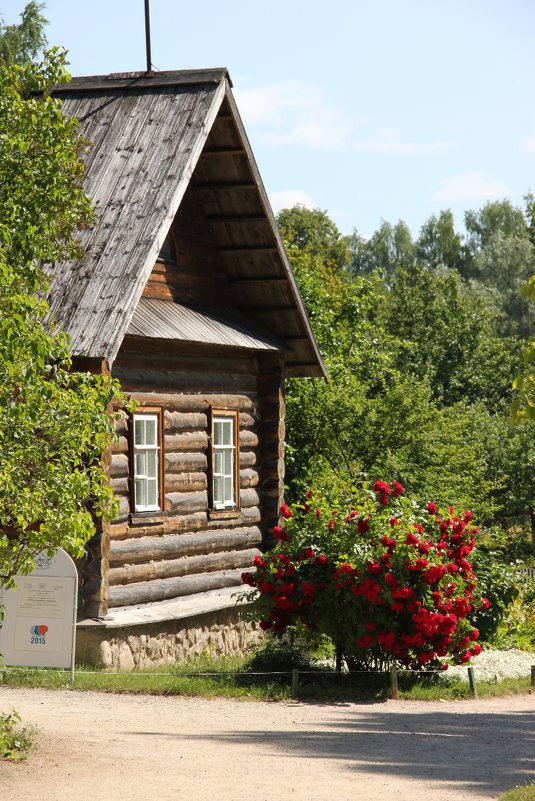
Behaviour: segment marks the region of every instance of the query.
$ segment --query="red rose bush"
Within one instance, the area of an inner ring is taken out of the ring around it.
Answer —
[[[470,558],[478,530],[469,511],[457,515],[452,508],[441,510],[431,501],[423,508],[405,497],[401,484],[377,481],[372,490],[364,491],[347,511],[326,509],[318,493],[309,491],[304,503],[291,509],[286,504],[281,507],[281,524],[273,529],[277,547],[255,559],[256,571],[242,574],[243,581],[253,589],[247,594],[253,605],[253,613],[262,629],[280,632],[291,626],[299,626],[312,638],[322,635],[329,637],[350,666],[373,667],[396,664],[417,669],[447,668],[448,662],[464,664],[481,651],[477,631],[470,622],[471,611],[488,606],[488,600],[479,596]]]

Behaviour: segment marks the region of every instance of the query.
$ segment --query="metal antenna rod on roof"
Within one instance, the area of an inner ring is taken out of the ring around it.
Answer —
[[[146,43],[147,72],[147,75],[152,75],[151,47],[150,34],[150,19],[149,4],[149,0],[144,0],[145,12],[145,21]]]

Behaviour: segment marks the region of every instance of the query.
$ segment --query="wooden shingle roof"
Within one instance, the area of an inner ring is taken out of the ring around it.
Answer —
[[[225,69],[215,70],[125,74],[77,78],[54,91],[62,99],[64,115],[79,119],[81,132],[91,143],[86,160],[86,190],[93,199],[97,222],[80,237],[85,254],[81,262],[68,261],[55,265],[49,300],[55,321],[70,334],[73,356],[107,360],[110,367],[131,324],[145,286],[168,231],[187,190],[199,192],[216,234],[222,269],[234,283],[238,310],[285,345],[288,375],[325,375],[325,370],[232,94],[230,80]]]

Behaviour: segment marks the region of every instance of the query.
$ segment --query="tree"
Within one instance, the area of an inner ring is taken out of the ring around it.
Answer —
[[[395,273],[398,268],[410,269],[414,262],[416,254],[415,246],[409,229],[405,222],[401,220],[394,226],[390,223],[383,220],[380,227],[369,240],[362,239],[355,230],[349,240],[349,244],[351,251],[351,269],[355,275],[370,275],[376,270],[387,282]]]
[[[517,339],[499,337],[502,319],[496,304],[496,295],[478,283],[464,281],[456,269],[429,270],[417,264],[410,271],[401,269],[396,272],[391,284],[387,302],[382,306],[382,321],[386,330],[404,341],[397,364],[401,370],[427,379],[434,397],[446,406],[463,401],[470,403],[482,402],[493,412],[502,408],[502,400],[511,401],[511,377],[519,367],[520,352]]]
[[[0,16],[0,64],[8,65],[15,64],[22,64],[36,59],[37,55],[47,46],[47,41],[44,28],[48,21],[41,13],[45,7],[45,3],[38,3],[33,1],[28,3],[21,14],[22,22],[18,25],[11,25],[5,26]]]
[[[451,269],[462,269],[464,253],[461,237],[454,229],[454,221],[452,211],[441,211],[438,217],[434,215],[427,220],[422,227],[416,245],[416,253],[418,261],[429,269],[444,267]]]
[[[478,211],[467,211],[464,216],[467,233],[466,256],[462,267],[463,276],[474,279],[495,291],[498,305],[502,313],[501,334],[515,334],[526,338],[531,333],[532,318],[527,300],[521,296],[521,288],[535,270],[535,253],[532,212],[533,204],[529,194],[525,198],[525,212],[512,204],[509,200],[489,202]]]
[[[408,331],[385,325],[385,311],[394,290],[377,276],[356,278],[288,242],[288,249],[294,271],[329,373],[329,383],[298,379],[287,382],[286,409],[288,438],[287,475],[291,486],[290,499],[306,484],[333,488],[333,492],[345,491],[364,474],[399,479],[410,492],[423,500],[431,496],[464,508],[471,507],[485,521],[491,519],[494,508],[491,497],[494,482],[487,476],[487,453],[484,443],[473,434],[479,430],[479,416],[488,414],[482,405],[468,410],[461,384],[454,390],[464,401],[445,407],[430,381],[427,348],[439,350],[437,343],[425,341],[423,348],[408,339]],[[419,315],[427,302],[424,282],[415,314]],[[424,325],[421,336],[424,340],[429,327]],[[432,332],[443,334],[443,328],[439,327]],[[466,337],[474,336],[470,328]]]
[[[513,385],[516,392],[511,409],[511,423],[515,425],[535,420],[535,371],[533,367],[535,360],[535,339],[531,338],[526,345],[524,351],[524,369],[516,377]],[[532,275],[521,290],[522,297],[535,302],[535,275]]]
[[[288,251],[329,375],[329,383],[292,378],[286,392],[288,497],[293,500],[306,486],[333,487],[335,493],[344,491],[364,475],[400,480],[410,493],[423,501],[432,497],[460,508],[471,508],[485,526],[527,528],[534,489],[532,466],[535,460],[535,439],[527,429],[521,435],[508,427],[512,375],[520,369],[521,340],[501,335],[502,317],[495,288],[463,279],[455,267],[437,269],[415,262],[406,267],[397,266],[388,277],[352,275],[323,258],[288,242]]]
[[[102,455],[114,435],[114,420],[109,408],[113,401],[126,402],[116,383],[102,376],[72,372],[67,337],[50,322],[45,297],[48,289],[47,270],[58,259],[78,256],[77,232],[92,220],[91,204],[82,187],[84,142],[79,138],[76,122],[62,117],[60,102],[49,95],[51,85],[68,80],[64,53],[53,48],[39,65],[30,63],[0,67],[0,306],[0,585],[11,586],[13,574],[31,571],[36,552],[61,546],[78,556],[94,530],[92,515],[113,515],[116,505],[103,470]]]
[[[299,250],[308,252],[313,257],[320,257],[326,262],[340,270],[346,267],[349,261],[349,249],[347,241],[341,234],[335,223],[327,216],[326,212],[316,209],[311,210],[304,206],[299,204],[291,209],[282,209],[278,216],[278,223],[281,234],[287,241],[291,241]]]

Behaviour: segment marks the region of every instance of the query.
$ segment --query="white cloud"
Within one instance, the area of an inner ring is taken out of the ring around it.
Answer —
[[[313,150],[340,150],[347,144],[350,132],[350,127],[341,123],[325,124],[314,122],[304,122],[285,132],[267,132],[261,136],[261,140],[266,144],[274,148],[288,147],[293,145]]]
[[[291,208],[298,204],[311,208],[315,208],[315,204],[309,194],[305,191],[301,189],[286,189],[272,194],[269,199],[274,212],[276,215],[282,208]]]
[[[272,149],[296,147],[312,150],[337,151],[342,150],[405,156],[433,154],[456,146],[454,142],[442,141],[416,143],[406,142],[398,131],[383,126],[365,138],[360,132],[364,127],[369,128],[372,121],[368,116],[355,114],[332,104],[329,96],[322,86],[304,83],[297,80],[289,80],[252,88],[235,89],[236,99],[246,127],[257,125],[260,129],[259,140]]]
[[[524,140],[523,145],[523,149],[529,151],[535,151],[535,137],[529,137]]]
[[[423,155],[430,154],[455,147],[456,143],[449,141],[440,141],[425,143],[417,143],[403,142],[398,132],[392,129],[382,128],[377,131],[375,137],[368,139],[358,139],[352,144],[357,151],[401,155]]]
[[[447,202],[462,201],[484,200],[503,197],[512,195],[511,190],[503,183],[490,177],[486,172],[471,172],[447,178],[441,181],[441,185],[438,191],[432,196],[432,200],[449,201]]]
[[[295,80],[281,82],[255,88],[235,91],[237,103],[246,126],[261,125],[265,129],[260,135],[260,140],[271,148],[295,146],[313,150],[337,150],[342,148],[348,143],[351,132],[356,120],[350,115],[330,105],[321,88]]]
[[[297,112],[308,112],[316,107],[318,101],[316,88],[310,86],[306,86],[298,80],[278,82],[274,84],[247,89],[235,89],[234,93],[236,98],[237,104],[246,126],[258,123],[266,123],[276,125],[284,123],[288,115]]]

